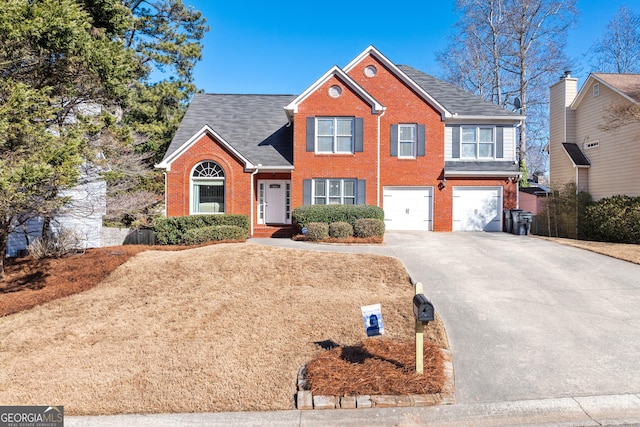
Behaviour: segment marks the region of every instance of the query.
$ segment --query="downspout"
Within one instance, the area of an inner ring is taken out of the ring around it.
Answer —
[[[382,115],[383,117],[387,110],[382,110],[382,113],[378,115],[377,132],[377,202],[377,207],[381,207],[380,204],[380,192],[381,180],[380,176],[381,170],[381,121]]]
[[[259,172],[259,168],[263,164],[258,164],[254,171],[251,173],[250,192],[250,236],[252,237],[254,233],[254,190],[255,192],[254,179],[255,175]]]
[[[167,182],[167,173],[166,168],[164,171],[163,169],[164,183],[164,213],[165,217],[168,217],[168,196],[167,191],[168,187]]]

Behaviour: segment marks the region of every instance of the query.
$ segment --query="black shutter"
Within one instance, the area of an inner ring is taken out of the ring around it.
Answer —
[[[306,122],[306,150],[311,152],[315,151],[315,117],[307,117]]]
[[[496,127],[496,158],[504,158],[504,151],[503,132],[504,128],[502,127]]]
[[[357,180],[356,183],[356,204],[366,204],[366,180]]]
[[[460,128],[459,126],[456,126],[452,127],[452,158],[460,158]]]
[[[363,137],[363,118],[357,116],[354,120],[354,152],[363,152],[363,142],[364,144]]]
[[[312,180],[310,179],[306,179],[304,180],[303,181],[303,205],[311,205],[312,184]]]
[[[395,157],[399,156],[398,155],[398,126],[397,124],[393,124],[391,125],[390,136],[390,156]]]
[[[425,156],[426,151],[425,146],[426,146],[425,137],[425,125],[423,124],[419,124],[417,128],[417,156]]]

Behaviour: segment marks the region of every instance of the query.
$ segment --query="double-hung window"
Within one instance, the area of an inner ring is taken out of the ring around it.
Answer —
[[[356,204],[356,179],[315,179],[313,182],[313,204]]]
[[[495,127],[461,127],[461,157],[465,158],[490,159],[495,157]]]
[[[398,157],[403,158],[416,158],[417,135],[416,128],[418,127],[414,124],[398,124]]]
[[[354,119],[351,117],[318,117],[316,120],[316,152],[321,153],[354,153]]]

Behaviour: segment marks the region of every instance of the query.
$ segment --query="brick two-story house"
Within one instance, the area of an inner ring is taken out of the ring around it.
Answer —
[[[246,95],[196,94],[159,167],[166,170],[166,210],[168,217],[204,213],[233,213],[250,215],[253,236],[269,234],[269,226],[282,227],[291,223],[291,212],[295,207],[307,204],[370,204],[384,208],[386,228],[390,230],[426,230],[441,231],[474,230],[501,231],[503,208],[515,208],[517,203],[517,183],[520,176],[516,156],[517,127],[524,118],[411,67],[394,64],[374,47],[369,47],[343,68],[334,66],[299,95]]]

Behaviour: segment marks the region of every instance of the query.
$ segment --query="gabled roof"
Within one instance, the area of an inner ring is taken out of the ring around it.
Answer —
[[[563,148],[573,163],[575,167],[590,167],[590,162],[581,150],[577,144],[573,143],[562,143]]]
[[[204,135],[209,133],[244,163],[245,168],[251,168],[260,164],[266,167],[275,167],[292,168],[293,163],[292,142],[293,134],[287,118],[282,109],[294,99],[295,95],[251,95],[205,94],[199,93],[194,96],[162,161],[157,167],[168,168],[172,161]]]
[[[419,85],[402,71],[398,66],[391,61],[373,46],[371,45],[362,52],[355,58],[344,68],[346,72],[350,72],[354,67],[367,57],[371,55],[375,58],[387,68],[391,70],[396,76],[419,94],[426,101],[439,111],[444,118],[451,114],[439,101],[426,91]]]
[[[336,77],[340,80],[369,104],[372,109],[372,114],[376,114],[386,108],[374,98],[356,82],[341,69],[336,66],[334,66],[311,85],[290,103],[284,108],[290,116],[294,113],[297,113],[298,107],[305,99],[332,77]]]
[[[501,118],[518,120],[523,118],[522,116],[497,105],[487,101],[480,97],[465,91],[452,84],[439,79],[406,65],[400,65],[397,67],[421,87],[424,91],[440,102],[447,110],[452,118]]]
[[[571,108],[575,110],[584,98],[591,85],[589,84],[592,79],[608,87],[622,97],[633,103],[640,104],[640,74],[624,74],[602,73],[591,73],[583,85],[575,99],[571,104]]]

